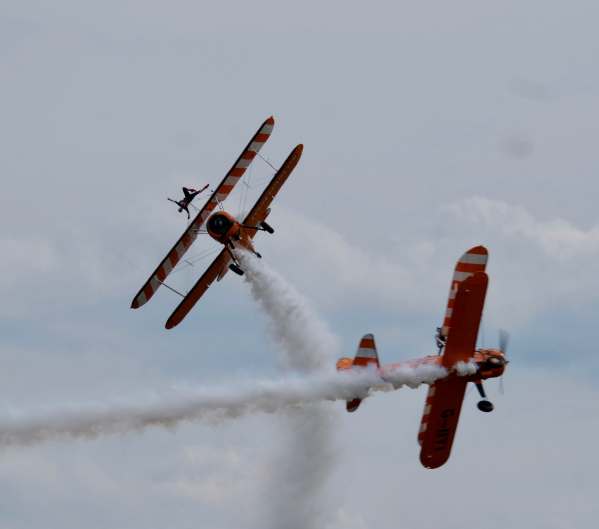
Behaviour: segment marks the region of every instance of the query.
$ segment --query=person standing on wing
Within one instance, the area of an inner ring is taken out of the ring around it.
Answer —
[[[190,219],[190,213],[188,207],[196,196],[202,192],[210,186],[207,183],[202,189],[196,190],[192,188],[188,188],[184,187],[182,189],[184,194],[184,198],[179,201],[172,199],[167,197],[168,200],[178,205],[179,207],[178,212],[185,210],[187,214],[188,220]]]

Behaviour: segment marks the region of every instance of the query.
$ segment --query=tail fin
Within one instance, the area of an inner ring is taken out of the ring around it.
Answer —
[[[337,363],[337,370],[342,370],[351,369],[355,367],[367,367],[372,365],[378,368],[380,364],[373,334],[367,334],[362,337],[355,357],[353,360],[349,358],[341,358]],[[362,400],[362,399],[357,398],[346,402],[346,408],[348,412],[353,412],[357,410]]]
[[[359,366],[364,367],[372,365],[379,367],[379,361],[374,338],[373,334],[367,334],[362,337],[355,357],[353,363],[354,366]]]

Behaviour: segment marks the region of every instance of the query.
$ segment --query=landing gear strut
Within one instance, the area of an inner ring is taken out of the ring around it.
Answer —
[[[487,413],[493,411],[494,407],[493,405],[488,399],[481,381],[475,383],[478,391],[482,399],[477,404],[478,409],[483,412]]]
[[[238,261],[237,260],[231,249],[232,248],[234,248],[233,244],[229,242],[226,246],[226,248],[233,262],[229,265],[229,269],[240,276],[244,274],[244,272],[241,268]]]
[[[237,264],[233,263],[229,264],[229,269],[240,276],[244,274],[244,272]]]
[[[273,234],[274,232],[274,228],[272,228],[269,224],[264,221],[262,221],[259,225],[260,227],[264,229],[264,231],[268,232],[269,234]]]

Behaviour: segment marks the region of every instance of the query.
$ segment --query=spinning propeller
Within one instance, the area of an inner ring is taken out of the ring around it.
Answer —
[[[505,356],[508,348],[509,342],[509,333],[502,328],[499,332],[499,349]],[[504,373],[502,373],[499,382],[499,391],[501,395],[504,395]],[[508,360],[505,360],[506,365],[507,364]]]
[[[509,342],[509,334],[504,330],[499,330],[499,345],[498,349],[503,355],[503,357],[491,356],[487,361],[496,367],[500,365],[505,366],[508,362],[505,358],[505,356]],[[475,385],[482,399],[477,404],[478,409],[483,412],[491,412],[494,408],[493,404],[488,400],[481,379]],[[500,383],[499,390],[502,395],[504,393],[503,382],[503,372],[500,378]]]

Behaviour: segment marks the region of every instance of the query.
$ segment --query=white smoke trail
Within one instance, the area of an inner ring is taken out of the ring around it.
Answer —
[[[315,529],[322,526],[323,489],[332,467],[335,453],[332,440],[333,423],[331,413],[318,403],[307,408],[296,410],[288,415],[284,430],[287,439],[273,466],[273,476],[267,487],[270,510],[270,526],[274,529]],[[239,253],[253,297],[264,310],[270,319],[270,332],[283,353],[283,367],[289,370],[307,373],[334,370],[334,359],[340,355],[337,341],[317,316],[308,303],[287,281],[265,264],[246,252]]]
[[[422,364],[415,367],[407,366],[384,368],[382,375],[383,380],[395,389],[399,389],[405,385],[414,389],[424,383],[431,384],[437,379],[445,377],[448,373],[446,369],[441,366],[432,364]]]
[[[339,345],[336,338],[321,321],[306,299],[298,292],[282,277],[270,267],[247,252],[237,252],[245,270],[245,277],[250,285],[252,295],[270,319],[269,329],[276,343],[281,347],[284,354],[284,368],[294,371],[308,372],[323,369],[334,369],[335,360],[339,355]]]
[[[218,422],[254,413],[274,413],[278,411],[308,408],[319,402],[363,398],[376,389],[383,389],[383,381],[375,371],[365,370],[359,372],[310,374],[283,378],[277,381],[257,381],[208,387],[196,391],[186,390],[173,391],[167,398],[162,391],[157,397],[125,401],[62,407],[50,412],[26,413],[12,413],[10,417],[0,417],[0,446],[27,445],[63,438],[90,439],[107,435],[122,434],[154,427],[171,429],[180,423],[199,421]],[[413,386],[419,376],[422,383],[430,383],[431,372],[425,365],[415,369],[396,373],[393,384]]]
[[[458,376],[467,376],[475,374],[478,370],[478,366],[474,360],[470,359],[468,362],[460,361],[455,364],[454,368]]]

